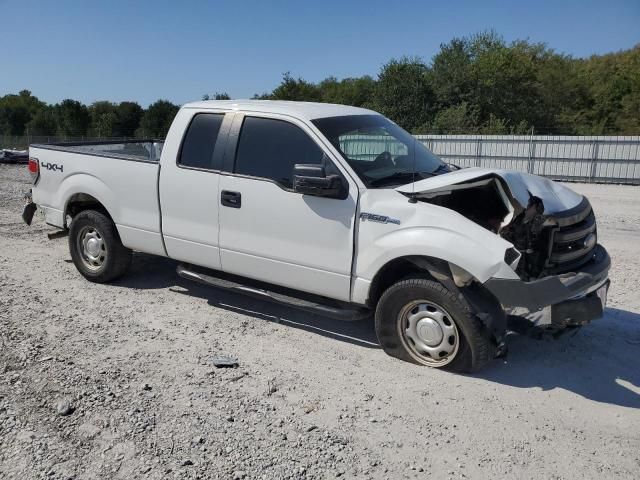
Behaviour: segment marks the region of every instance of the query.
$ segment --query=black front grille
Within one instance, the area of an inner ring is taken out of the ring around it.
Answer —
[[[571,271],[589,261],[593,255],[593,250],[597,243],[597,233],[595,217],[590,205],[585,200],[577,212],[572,211],[556,218],[558,226],[553,228],[550,237],[550,249],[546,269],[551,274]]]

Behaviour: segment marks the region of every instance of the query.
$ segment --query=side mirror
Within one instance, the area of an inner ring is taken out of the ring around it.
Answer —
[[[312,164],[295,164],[293,171],[293,185],[294,191],[303,194],[330,198],[343,199],[347,197],[347,190],[342,179],[339,175],[326,175],[324,166]]]

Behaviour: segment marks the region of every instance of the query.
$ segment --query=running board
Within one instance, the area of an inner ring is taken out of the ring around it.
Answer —
[[[364,319],[370,316],[371,312],[369,309],[350,306],[341,307],[320,303],[302,298],[280,293],[264,288],[260,288],[243,284],[230,280],[210,275],[192,270],[183,265],[178,265],[176,270],[178,275],[183,278],[214,287],[247,295],[260,299],[291,307],[308,312],[325,316],[335,319],[345,321],[356,321]]]

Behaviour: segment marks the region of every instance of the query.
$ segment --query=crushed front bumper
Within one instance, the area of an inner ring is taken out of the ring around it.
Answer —
[[[593,258],[577,271],[543,278],[528,282],[519,280],[491,278],[484,285],[499,301],[509,314],[526,317],[538,327],[549,324],[559,327],[581,325],[601,317],[606,303],[606,295],[609,284],[608,273],[611,263],[608,253],[600,244],[593,249]]]

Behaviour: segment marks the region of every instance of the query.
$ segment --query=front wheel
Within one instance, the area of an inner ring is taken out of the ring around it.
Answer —
[[[493,358],[494,348],[490,336],[479,319],[474,314],[462,295],[451,291],[438,282],[423,278],[410,278],[394,284],[385,291],[378,302],[375,315],[375,325],[378,339],[386,353],[403,360],[423,365],[459,372],[469,372],[477,370]]]
[[[131,264],[132,252],[122,244],[114,223],[103,213],[93,210],[85,210],[77,214],[71,222],[69,234],[69,246],[72,259],[79,272],[90,281],[98,283],[105,283],[116,279],[125,274]]]

